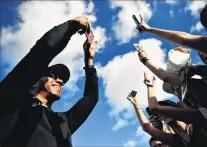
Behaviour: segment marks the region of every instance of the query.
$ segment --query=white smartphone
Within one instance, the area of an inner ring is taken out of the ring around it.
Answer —
[[[135,43],[136,44],[133,44],[136,49],[139,53],[143,51],[139,45]]]

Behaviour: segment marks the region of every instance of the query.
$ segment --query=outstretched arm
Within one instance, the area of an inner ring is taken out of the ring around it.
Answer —
[[[148,95],[148,99],[149,107],[152,113],[154,113],[163,116],[173,118],[171,119],[182,121],[190,124],[197,123],[198,123],[197,120],[201,120],[205,121],[205,120],[200,112],[195,108],[184,108],[184,109],[172,107],[173,106],[163,106],[158,104],[155,94],[153,86],[149,85],[146,84],[146,82],[144,83],[147,85]]]
[[[89,49],[85,49],[85,66],[86,80],[84,93],[83,98],[80,99],[69,111],[65,112],[65,114],[68,120],[69,126],[72,135],[80,126],[81,126],[88,117],[94,108],[97,103],[99,99],[98,92],[98,78],[96,73],[96,69],[93,67],[93,58],[95,54],[95,46],[92,44]]]
[[[170,145],[171,146],[175,144],[174,142],[174,138],[173,134],[167,133],[164,132],[156,128],[152,127],[147,119],[144,114],[140,106],[138,101],[138,97],[136,96],[135,98],[131,98],[129,95],[128,98],[132,103],[135,109],[137,116],[142,127],[143,131],[147,132],[147,133],[158,140],[167,145]]]
[[[31,49],[30,51],[17,65],[1,82],[0,87],[0,94],[6,96],[7,100],[10,101],[9,96],[11,92],[15,94],[15,97],[20,97],[17,95],[21,95],[23,91],[24,92],[28,91],[41,77],[42,76],[46,75],[48,73],[46,73],[48,65],[54,57],[62,51],[66,46],[72,35],[76,33],[78,30],[82,29],[88,24],[88,20],[86,17],[82,16],[81,17],[77,17],[73,19],[56,26],[43,35],[43,37],[39,39],[36,43]]]
[[[178,44],[182,46],[187,46],[201,52],[207,52],[207,37],[205,36],[203,36],[193,35],[185,32],[175,31],[160,29],[155,28],[148,26],[142,17],[142,20],[140,24],[137,28],[143,30],[142,32],[144,32],[145,31],[158,36],[174,43]]]
[[[141,62],[144,60],[142,59],[147,59],[144,64],[147,67],[159,78],[163,81],[169,83],[173,85],[175,85],[179,86],[181,84],[180,81],[180,76],[176,74],[170,73],[161,68],[154,64],[151,60],[147,58],[147,53],[145,51],[141,51],[138,55]]]

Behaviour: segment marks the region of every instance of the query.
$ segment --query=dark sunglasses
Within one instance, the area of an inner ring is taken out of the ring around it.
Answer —
[[[55,80],[58,78],[59,78],[56,74],[51,71],[50,70],[47,76]],[[61,87],[62,86],[65,84],[61,83]]]

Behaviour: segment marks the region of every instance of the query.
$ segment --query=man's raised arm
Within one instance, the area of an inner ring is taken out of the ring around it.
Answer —
[[[65,48],[71,37],[74,34],[81,29],[85,30],[85,29],[88,25],[88,21],[87,17],[83,16],[80,16],[56,26],[43,35],[36,43],[31,49],[30,51],[16,66],[1,82],[0,84],[0,88],[1,100],[5,99],[5,101],[10,101],[9,99],[15,95],[15,97],[21,96],[21,93],[29,90],[46,72],[49,64],[56,55],[58,54]]]
[[[69,126],[72,135],[80,126],[81,126],[88,117],[94,108],[97,103],[99,99],[98,90],[98,79],[97,75],[96,70],[93,66],[93,58],[95,54],[95,46],[96,42],[93,44],[88,44],[87,40],[84,45],[85,59],[85,66],[86,80],[84,93],[83,98],[80,99],[69,111],[65,112],[65,114],[68,120]]]

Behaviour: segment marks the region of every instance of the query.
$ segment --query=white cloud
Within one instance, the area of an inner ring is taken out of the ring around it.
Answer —
[[[170,13],[170,17],[174,17],[174,10],[170,10],[169,13]]]
[[[142,145],[144,144],[148,144],[149,141],[151,136],[147,133],[143,131],[142,127],[140,126],[138,127],[137,128],[136,135],[138,139],[139,137],[139,142],[138,143]]]
[[[125,126],[129,124],[128,123],[127,120],[119,119],[113,127],[112,130],[115,131],[116,131]]]
[[[113,117],[119,117],[128,120],[133,117],[134,112],[134,108],[133,108],[131,103],[126,98],[129,92],[133,89],[138,91],[138,95],[140,100],[140,103],[143,108],[148,106],[147,97],[147,91],[146,87],[143,82],[143,72],[145,68],[143,64],[139,61],[138,56],[136,52],[130,52],[122,56],[117,56],[112,60],[104,67],[99,67],[98,71],[99,75],[103,78],[105,89],[105,96],[107,97],[107,101],[111,107],[110,116]],[[164,68],[167,66],[164,62],[165,54],[161,47],[162,43],[158,40],[152,38],[152,39],[139,40],[139,45],[143,47],[147,52],[150,59],[157,65]],[[162,82],[157,78],[157,86],[155,87],[157,99],[162,100],[170,95],[165,93],[162,89]]]
[[[196,25],[191,27],[191,32],[195,32],[195,31],[199,32],[200,31],[204,28],[202,24],[201,24],[199,21]]]
[[[195,17],[195,18],[199,18],[200,14],[200,10],[204,7],[207,2],[207,1],[191,1],[193,2],[189,2],[186,7],[185,10],[187,10],[191,11],[191,15]],[[195,25],[191,26],[191,32],[195,32],[196,31],[198,32],[202,30],[203,28],[203,27],[200,22],[200,19]]]
[[[1,60],[8,63],[10,66],[10,70],[28,53],[30,49],[40,37],[50,29],[57,25],[62,23],[77,16],[83,15],[87,15],[92,24],[96,21],[96,17],[94,12],[94,4],[90,1],[88,5],[85,1],[29,1],[21,4],[18,8],[18,16],[22,21],[13,26],[6,28],[2,28],[1,39],[1,56]],[[85,39],[85,35],[80,36],[79,34],[75,34],[71,39],[65,50],[58,55],[50,64],[61,63],[67,65],[70,69],[71,73],[71,77],[70,81],[65,85],[70,88],[71,92],[75,92],[79,89],[76,85],[77,80],[84,74],[82,68],[84,65],[82,44],[84,43]],[[94,33],[96,37],[100,43],[98,46],[98,51],[105,46],[105,42],[108,40],[105,34],[105,29],[97,25],[94,29]]]
[[[205,0],[203,1],[193,1],[189,2],[185,9],[186,10],[190,10],[191,11],[191,15],[197,17],[199,17],[200,9],[204,7],[206,3],[206,1]]]
[[[130,41],[131,38],[135,37],[137,33],[136,29],[136,25],[132,18],[133,13],[134,14],[138,17],[139,14],[143,15],[146,21],[150,19],[152,15],[152,10],[151,12],[150,4],[144,1],[110,1],[111,3],[111,7],[112,9],[119,8],[121,9],[115,18],[114,23],[112,26],[112,30],[114,31],[116,39],[121,43],[125,43],[129,41]]]
[[[172,5],[172,4],[176,4],[178,2],[175,0],[165,0],[166,3]]]
[[[124,147],[135,147],[136,145],[136,141],[134,140],[128,140],[124,145]]]

